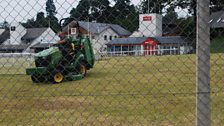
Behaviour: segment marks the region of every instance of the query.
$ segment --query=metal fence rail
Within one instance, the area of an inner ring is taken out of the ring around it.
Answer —
[[[99,52],[99,53],[101,56],[102,57],[120,56],[145,56],[150,55],[148,56],[159,55],[183,55],[190,54],[190,51],[181,51],[177,49],[157,49],[155,50],[144,50],[128,51],[118,51],[108,52],[110,51],[103,52]]]

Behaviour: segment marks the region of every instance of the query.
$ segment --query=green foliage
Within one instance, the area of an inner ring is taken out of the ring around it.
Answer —
[[[77,7],[72,9],[70,12],[70,17],[75,18],[78,20],[87,21],[96,21],[102,23],[111,23],[118,24],[122,26],[131,31],[133,31],[137,29],[138,25],[138,13],[135,8],[135,7],[131,2],[130,0],[115,0],[115,5],[111,7],[110,5],[110,1],[108,0],[90,0],[92,1],[86,0],[81,0],[77,6]],[[67,20],[65,24],[65,25],[72,21],[71,20]]]
[[[211,6],[212,4],[211,8],[212,12],[221,11],[219,10],[224,10],[224,1],[222,0],[211,0]]]
[[[46,21],[48,22],[48,27],[49,27],[55,32],[61,31],[60,30],[60,26],[58,22],[58,19],[56,17],[52,16],[53,17],[46,17]]]
[[[100,22],[101,21],[103,20],[100,18],[105,18],[105,15],[104,15],[108,8],[109,10],[110,6],[110,2],[107,0],[95,0],[91,1],[91,10],[90,8],[91,16],[92,20],[95,20]]]
[[[193,14],[191,15],[196,16],[197,0],[176,0],[175,4],[178,8],[179,7],[183,9],[187,9],[186,8],[188,9],[188,13]],[[211,6],[210,7],[212,12],[219,11],[224,9],[224,1],[222,0],[211,0],[210,3]]]
[[[118,24],[122,26],[130,31],[134,31],[138,29],[138,25],[139,21],[138,17],[139,13],[156,13],[165,14],[164,20],[168,20],[174,21],[178,20],[178,15],[175,11],[175,8],[178,7],[184,9],[188,9],[188,13],[193,15],[185,19],[179,19],[180,26],[178,27],[184,28],[179,30],[180,34],[194,39],[196,31],[196,0],[142,0],[139,6],[139,12],[133,4],[131,4],[132,0],[114,0],[115,4],[112,6],[109,0],[80,0],[76,8],[73,8],[70,12],[70,17],[75,18],[80,21],[95,21],[103,23],[109,23]],[[47,17],[44,17],[43,11],[37,14],[36,20],[30,19],[25,23],[26,27],[48,27],[50,26],[53,30],[57,32],[60,28],[59,23],[58,25],[58,20],[55,16],[57,12],[56,13],[56,8],[53,0],[46,0],[46,7]],[[224,2],[219,0],[211,0],[211,5],[215,6],[211,10],[220,10]],[[64,24],[65,25],[72,21],[70,20],[66,20]]]
[[[214,38],[211,42],[211,53],[224,53],[224,37],[218,37]]]
[[[45,17],[43,12],[39,12],[38,14],[37,12],[36,21],[35,20],[37,27],[48,27],[49,23],[48,25],[48,22]]]
[[[47,16],[46,20],[49,24],[48,27],[51,27],[52,30],[56,32],[58,32],[60,29],[60,25],[59,27],[58,19],[54,16],[57,14],[55,5],[54,4],[53,0],[47,0],[46,4],[46,8]]]
[[[143,0],[141,3],[140,7],[141,9],[141,13],[155,13],[162,14],[162,11],[166,5],[171,3],[171,1],[169,0]]]
[[[193,37],[195,38],[196,37],[195,34],[196,36],[195,30],[196,32],[196,26],[195,25],[194,18],[193,17],[189,17],[185,19],[186,18],[183,18],[179,19],[178,27],[180,27],[180,29],[179,29],[182,36],[186,36],[190,38]]]
[[[178,19],[178,15],[176,11],[175,13],[175,6],[173,5],[171,6],[167,9],[166,15],[163,17],[163,24],[165,20],[167,22],[169,23],[173,23],[172,22],[176,23]]]
[[[10,24],[6,21],[4,21],[1,27],[5,29],[9,29]]]
[[[90,4],[89,0],[80,0],[80,1],[76,8],[73,8],[70,13],[71,16],[69,17],[77,18],[77,20],[88,20],[89,16],[90,18],[90,12],[89,14],[90,8]]]
[[[22,23],[24,27],[29,28],[33,28],[37,27],[37,26],[36,22],[34,18],[30,19],[28,19],[26,23]]]
[[[34,18],[30,19],[28,19],[26,23],[22,23],[24,27],[29,28],[35,28],[48,27],[49,24],[48,23],[45,17],[43,12],[39,12],[38,14],[37,12],[36,21]]]
[[[53,0],[47,0],[46,5],[46,9],[47,15],[48,17],[55,16],[57,14],[55,5],[54,4]]]
[[[192,43],[190,43],[195,49],[196,47],[196,23],[194,19],[194,17],[187,17],[189,18],[184,18],[178,19],[178,24],[177,24],[179,28],[179,31],[178,31],[181,36],[183,36],[187,37],[187,39]]]
[[[88,21],[86,20],[90,21],[94,20],[98,21],[102,21],[103,18],[104,20],[106,15],[105,15],[108,11],[109,9],[110,11],[110,2],[107,0],[90,0],[92,1],[86,0],[81,0],[77,6],[77,7],[72,9],[70,12],[70,17],[76,18],[78,20],[83,20]]]
[[[113,11],[114,10],[112,14],[115,20],[112,23],[118,24],[122,26],[130,31],[134,31],[138,29],[138,21],[139,23],[138,15],[139,15],[137,11],[136,10],[135,6],[132,4],[131,4],[130,0],[116,0],[116,2],[113,8],[112,6]]]
[[[55,5],[54,4],[53,0],[47,0],[46,5],[46,9],[47,15],[45,18],[44,12],[41,12],[37,13],[36,17],[36,21],[34,18],[30,19],[28,19],[26,23],[23,23],[24,27],[29,28],[33,28],[50,27],[54,32],[58,32],[60,30],[60,26],[59,25],[58,20],[55,15],[57,14]]]
[[[167,10],[167,14],[165,14],[173,19],[178,19],[178,15],[176,11],[175,13],[175,6],[173,5],[174,6],[170,6]]]

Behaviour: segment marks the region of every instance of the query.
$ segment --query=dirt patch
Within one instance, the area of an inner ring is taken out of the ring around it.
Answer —
[[[18,101],[12,104],[7,104],[9,105],[4,106],[4,108],[18,110],[20,111],[25,110],[29,110],[29,111],[33,109],[38,110],[54,110],[71,109],[77,109],[81,107],[84,108],[90,107],[93,103],[94,99],[93,97],[75,97],[77,96],[71,97],[65,96],[61,96],[59,97],[47,97],[39,99],[33,99],[29,101],[24,100],[22,101]]]
[[[64,97],[60,96],[62,97],[58,97],[43,99],[38,99],[33,102],[34,109],[35,108],[45,110],[52,110],[69,109],[76,109],[80,107],[82,107],[87,108],[85,107],[90,106],[93,100],[93,98],[89,98],[88,96],[88,98],[76,97]]]

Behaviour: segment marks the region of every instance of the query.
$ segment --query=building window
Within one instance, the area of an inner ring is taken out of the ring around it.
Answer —
[[[95,36],[93,34],[92,39],[95,39]]]
[[[224,23],[224,19],[223,18],[222,23]]]
[[[117,38],[117,36],[114,36],[114,38]]]
[[[11,31],[15,31],[16,29],[16,27],[15,26],[11,26]]]
[[[213,19],[212,19],[208,22],[211,23],[213,22]]]
[[[107,40],[107,35],[104,35],[104,40]]]
[[[222,19],[223,18],[219,18],[217,21],[218,24]]]
[[[112,36],[111,35],[109,39],[112,40]]]

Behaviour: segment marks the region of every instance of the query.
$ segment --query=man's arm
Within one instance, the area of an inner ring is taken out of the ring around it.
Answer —
[[[65,39],[64,40],[60,40],[59,39],[58,44],[63,44],[67,41]]]

